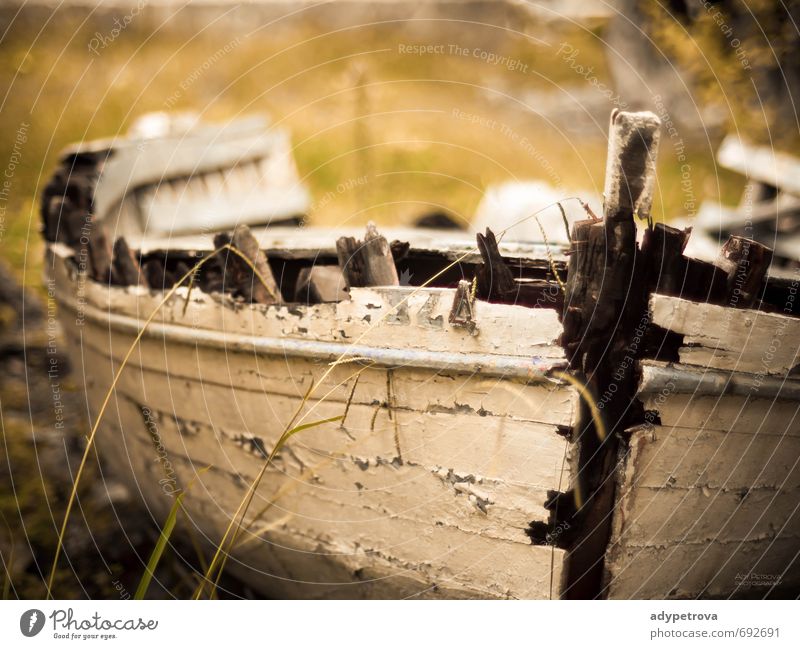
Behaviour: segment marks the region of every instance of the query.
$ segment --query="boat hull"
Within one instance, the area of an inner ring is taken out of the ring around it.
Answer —
[[[572,446],[565,435],[577,418],[578,398],[572,389],[544,375],[564,362],[550,338],[557,334],[557,319],[545,312],[528,342],[508,338],[504,345],[465,331],[426,328],[419,322],[441,321],[428,299],[410,299],[404,317],[367,328],[365,335],[346,329],[357,319],[333,305],[301,308],[302,335],[275,336],[287,308],[243,306],[196,293],[183,314],[185,292],[164,306],[136,345],[136,336],[163,295],[136,288],[109,288],[85,281],[57,259],[55,277],[65,331],[79,377],[83,376],[90,413],[97,418],[125,355],[133,348],[103,413],[96,444],[107,465],[138,494],[160,524],[165,518],[178,492],[185,489],[186,524],[210,546],[220,543],[282,433],[294,425],[331,420],[293,434],[266,469],[256,489],[228,569],[266,594],[293,597],[469,597],[558,598],[563,587],[565,550],[547,545],[533,545],[527,531],[533,521],[548,521],[547,493],[569,488]],[[403,293],[354,295],[375,314],[413,292]],[[520,308],[479,304],[478,322],[492,323],[494,309]],[[444,311],[453,292],[438,291],[436,300]]]

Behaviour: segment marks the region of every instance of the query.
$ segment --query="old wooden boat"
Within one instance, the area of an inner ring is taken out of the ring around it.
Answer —
[[[211,546],[220,542],[282,433],[301,424],[315,424],[290,437],[264,471],[227,568],[266,594],[295,597],[667,598],[784,595],[800,589],[800,455],[797,278],[769,276],[770,250],[734,236],[714,264],[683,255],[689,232],[650,224],[637,244],[635,216],[649,214],[659,123],[650,113],[614,113],[611,122],[604,212],[573,224],[569,245],[499,241],[491,231],[477,235],[417,229],[357,232],[271,225],[180,234],[124,229],[132,244],[114,231],[125,219],[142,219],[127,191],[99,217],[91,199],[104,184],[101,156],[82,157],[82,191],[70,196],[71,217],[63,209],[75,153],[68,154],[43,202],[48,275],[93,418],[111,390],[96,444],[111,471],[128,483],[161,522],[181,489],[191,524]],[[133,194],[150,195],[161,180],[150,178]],[[63,233],[77,231],[70,218],[88,223],[84,239]]]

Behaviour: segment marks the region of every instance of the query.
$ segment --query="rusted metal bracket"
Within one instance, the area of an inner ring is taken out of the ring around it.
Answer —
[[[474,298],[472,292],[472,283],[466,280],[460,280],[456,289],[452,307],[448,319],[449,323],[457,327],[461,327],[467,329],[470,333],[474,333],[477,329],[477,324],[474,318]]]

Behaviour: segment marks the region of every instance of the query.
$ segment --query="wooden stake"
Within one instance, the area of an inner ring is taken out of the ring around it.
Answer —
[[[386,238],[379,234],[375,225],[370,222],[367,226],[365,238],[363,243],[352,237],[342,237],[337,240],[337,253],[340,266],[347,282],[348,287],[385,286],[399,286],[399,279],[390,246]]]
[[[229,284],[241,293],[247,301],[262,304],[271,304],[280,301],[281,294],[273,275],[265,254],[260,250],[258,242],[247,225],[238,225],[234,230],[231,240],[231,245],[241,252],[255,267],[257,275],[247,263],[233,254],[228,255],[227,263],[230,274],[228,278]]]
[[[647,287],[649,292],[656,292],[672,296],[680,296],[686,288],[687,270],[687,261],[683,254],[691,233],[691,227],[683,230],[668,226],[662,223],[656,223],[653,228],[649,228],[645,231],[642,243],[642,257],[644,261]]]
[[[138,263],[124,238],[120,237],[115,242],[113,248],[113,266],[112,271],[114,283],[123,286],[140,285],[144,285],[145,283]]]
[[[515,298],[517,291],[517,286],[513,274],[500,253],[497,241],[493,232],[487,227],[485,235],[477,233],[477,245],[484,263],[476,269],[477,285],[477,294],[482,299],[490,301],[504,301],[509,298]]]

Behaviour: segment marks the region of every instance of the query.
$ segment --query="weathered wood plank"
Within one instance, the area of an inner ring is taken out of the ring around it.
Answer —
[[[800,162],[797,157],[777,151],[772,147],[752,145],[744,142],[736,136],[731,135],[725,138],[717,154],[717,159],[722,166],[742,174],[752,179],[780,188],[794,194],[800,194]]]
[[[663,426],[710,431],[739,433],[751,435],[800,437],[800,405],[797,401],[771,398],[761,398],[756,390],[748,399],[738,395],[720,395],[708,396],[666,392],[662,393],[643,395],[643,402],[646,409],[655,412]]]
[[[163,341],[145,338],[140,343],[142,354],[137,354],[129,360],[130,367],[143,368],[169,374],[174,381],[183,380],[199,381],[208,386],[235,386],[244,393],[269,394],[299,398],[305,394],[312,382],[318,385],[315,397],[325,395],[328,402],[344,405],[352,398],[352,403],[371,407],[386,400],[386,370],[382,368],[367,369],[357,364],[344,364],[331,368],[325,364],[302,358],[287,360],[284,356],[256,357],[251,353],[202,348],[179,344],[171,345],[169,360],[164,355]],[[397,369],[400,380],[393,381],[393,391],[396,402],[411,410],[434,413],[473,413],[480,416],[495,416],[556,426],[565,432],[576,422],[578,414],[578,396],[573,388],[552,383],[528,383],[509,380],[482,378],[467,374],[410,368]],[[124,356],[130,338],[113,332],[109,337],[113,357],[118,363]],[[86,347],[109,353],[104,345],[87,340]],[[352,393],[356,372],[362,372]],[[321,383],[322,376],[330,370],[330,375]]]
[[[606,556],[606,593],[611,597],[689,597],[729,594],[737,588],[730,574],[747,574],[758,566],[782,566],[778,573],[791,564],[800,540],[800,466],[797,437],[764,436],[759,433],[698,430],[652,426],[633,431],[619,482],[613,529]],[[800,570],[794,568],[785,585],[800,583]]]
[[[358,505],[357,497],[365,491],[353,488],[354,504],[343,507],[330,500],[325,484],[314,484],[313,489],[291,489],[273,507],[266,525],[257,528],[258,536],[242,535],[246,544],[235,554],[256,569],[266,570],[289,581],[275,583],[276,592],[305,596],[324,593],[331,595],[331,582],[339,596],[363,596],[362,579],[378,579],[365,593],[375,596],[396,596],[400,591],[411,597],[438,588],[437,596],[470,596],[532,598],[558,597],[565,551],[548,547],[507,540],[480,533],[445,524],[432,526],[430,518],[409,511],[385,512]],[[219,539],[247,489],[247,479],[219,468],[197,475],[198,463],[165,448],[165,458],[177,484],[184,485],[197,476],[194,494],[214,494],[214,498],[190,497],[184,501],[192,521],[214,540]],[[154,450],[145,430],[133,434],[118,428],[121,422],[135,422],[137,408],[124,398],[113,404],[125,411],[111,418],[98,447],[104,452],[118,440],[125,440],[127,461],[122,466],[128,468],[155,507],[161,502],[168,508],[171,500],[159,484],[164,463],[153,459]],[[276,488],[293,478],[282,474],[278,483],[266,479],[257,492],[253,505],[254,513],[273,500]],[[472,506],[466,494],[442,496],[461,506],[472,508],[475,522],[486,518]],[[92,399],[100,396],[98,385],[89,392]],[[292,590],[297,580],[306,580],[302,589]],[[429,481],[446,482],[431,474]]]
[[[300,444],[290,443],[277,457],[264,478],[264,492],[272,491],[276,507],[259,520],[261,524],[273,520],[288,510],[305,519],[315,514],[325,517],[325,511],[312,512],[290,504],[303,502],[307,492],[314,498],[308,506],[315,510],[326,502],[330,513],[351,511],[347,520],[358,520],[363,517],[396,516],[422,524],[448,526],[468,532],[528,545],[530,541],[525,531],[531,520],[547,521],[548,512],[543,506],[547,491],[526,485],[516,485],[462,473],[422,466],[412,462],[396,462],[382,459],[379,463],[347,453],[358,453],[358,443],[349,444],[344,440],[339,453],[311,453]],[[262,443],[256,446],[248,442],[254,436],[234,430],[214,429],[205,423],[173,418],[172,413],[147,409],[149,427],[158,434],[159,442],[169,457],[180,456],[198,466],[211,466],[236,476],[246,484],[252,482],[266,460]],[[129,425],[127,436],[146,440],[152,431]],[[255,507],[251,513],[254,517],[261,507]],[[328,425],[329,433],[336,425]]]
[[[530,309],[520,306],[475,302],[475,315],[478,328],[485,327],[492,335],[474,335],[449,323],[448,318],[455,289],[422,289],[411,287],[351,289],[351,300],[335,304],[309,305],[248,305],[244,308],[228,297],[193,291],[185,311],[186,289],[181,289],[161,310],[160,322],[173,323],[185,326],[191,322],[191,329],[225,332],[234,348],[235,335],[298,339],[368,345],[380,349],[395,348],[445,352],[501,354],[533,359],[564,359],[563,349],[556,343],[562,330],[557,313],[550,309]],[[88,284],[86,288],[86,302],[107,312],[134,317],[140,320],[157,307],[162,298],[147,291],[134,291]],[[530,332],[521,340],[516,332],[523,330]]]
[[[510,481],[542,490],[565,488],[569,485],[569,466],[565,461],[568,445],[555,426],[455,410],[451,412],[434,409],[423,412],[411,410],[395,396],[396,407],[390,411],[384,403],[350,404],[343,427],[308,429],[294,439],[294,446],[313,454],[346,453],[362,459],[362,464],[389,462],[396,458],[426,466],[482,476],[489,479]],[[238,387],[207,384],[200,379],[177,379],[157,372],[143,371],[121,376],[119,389],[136,401],[157,411],[170,412],[185,421],[201,421],[216,430],[242,431],[261,440],[259,444],[269,450],[300,403],[300,398],[257,392],[243,392]],[[327,400],[321,404],[312,399],[305,409],[311,411],[306,420],[311,421],[344,415],[346,404]],[[87,354],[100,363],[102,354],[87,350]],[[402,375],[395,373],[393,385],[402,384]]]
[[[791,563],[799,545],[796,537],[779,538],[771,541],[736,542],[727,544],[715,543],[697,545],[685,544],[670,547],[632,548],[613,548],[607,561],[607,576],[604,595],[611,599],[660,599],[665,598],[688,599],[700,597],[719,598],[764,594],[775,584],[783,592],[795,592],[800,577],[797,562]]]
[[[692,302],[678,298],[655,294],[651,297],[650,308],[653,323],[671,331],[684,335],[684,345],[679,351],[681,363],[709,368],[775,375],[785,375],[798,364],[800,332],[800,319],[782,315],[745,309],[733,309],[715,305]]]
[[[800,489],[800,436],[762,434],[761,431],[742,432],[660,426],[653,427],[635,433],[631,441],[636,454],[637,471],[636,486],[642,488],[692,489],[696,487],[734,491],[752,488],[766,488],[792,490]]]
[[[784,533],[800,540],[800,490],[779,491],[772,488],[724,490],[698,486],[688,489],[675,489],[668,487],[657,489],[639,486],[634,480],[627,491],[622,492],[617,505],[619,517],[625,524],[614,529],[612,543],[619,543],[625,547],[669,547],[682,544],[705,544],[763,540],[765,552],[776,531],[782,529]]]

